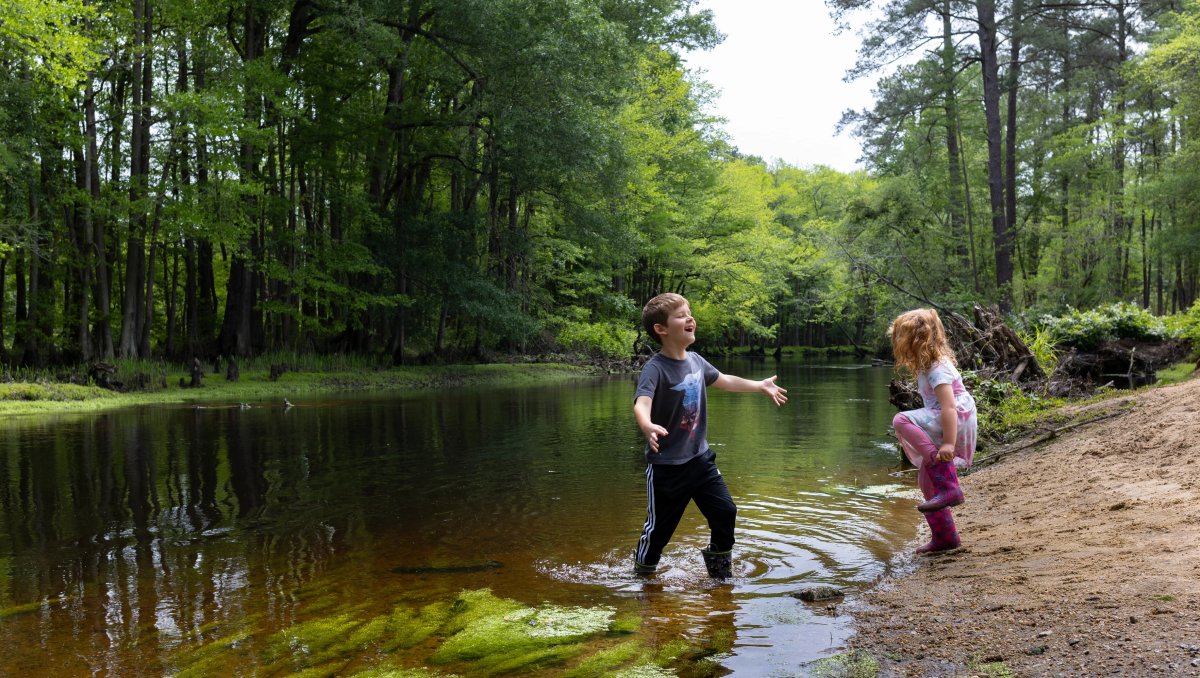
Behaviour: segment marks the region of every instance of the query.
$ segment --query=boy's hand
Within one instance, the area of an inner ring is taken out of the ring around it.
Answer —
[[[652,452],[659,453],[659,445],[658,440],[659,436],[666,436],[669,432],[663,427],[656,424],[650,424],[647,429],[643,429],[643,433]]]
[[[762,380],[760,390],[770,397],[771,397],[776,406],[780,406],[787,401],[786,390],[778,386],[775,382],[777,375],[773,375],[772,377]]]
[[[953,460],[955,452],[955,445],[947,443],[941,445],[938,450],[937,459],[940,462],[948,462]]]

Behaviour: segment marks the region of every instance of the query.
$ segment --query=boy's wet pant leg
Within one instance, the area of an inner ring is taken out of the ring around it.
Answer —
[[[646,472],[648,501],[647,516],[635,556],[636,562],[641,565],[652,566],[657,564],[663,550],[673,534],[689,501],[694,501],[708,522],[712,533],[710,547],[715,551],[729,551],[733,546],[736,509],[728,489],[715,463],[716,455],[711,450],[683,464],[675,466],[648,464]]]

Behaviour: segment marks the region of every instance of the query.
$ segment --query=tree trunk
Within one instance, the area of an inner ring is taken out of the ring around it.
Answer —
[[[951,233],[957,257],[965,267],[971,267],[964,221],[961,192],[962,170],[960,163],[958,116],[956,85],[955,51],[953,39],[950,6],[950,0],[943,0],[941,12],[943,32],[942,57],[942,80],[944,107],[946,119],[946,141],[948,170],[947,201]]]
[[[27,333],[28,307],[26,269],[25,263],[26,255],[26,248],[21,248],[16,250],[14,269],[15,299],[14,320],[14,335],[11,352],[15,359],[23,356],[26,341],[25,337]]]
[[[78,281],[78,302],[75,337],[81,361],[90,361],[94,354],[89,324],[93,267],[92,260],[94,249],[92,241],[91,196],[89,184],[91,168],[88,166],[86,149],[78,146],[74,153],[76,172],[76,186],[82,196],[73,210],[72,241],[76,248],[78,260],[75,265]],[[90,81],[84,96],[91,96],[92,90]]]
[[[1123,72],[1128,58],[1127,44],[1129,31],[1126,0],[1117,0],[1115,5],[1117,26],[1116,44],[1118,56],[1118,62],[1114,71],[1115,83],[1113,95],[1115,99],[1116,117],[1113,133],[1114,137],[1113,162],[1115,186],[1114,191],[1111,241],[1116,247],[1117,264],[1110,268],[1110,281],[1111,293],[1123,299],[1126,285],[1126,264],[1129,248],[1128,243],[1122,244],[1122,238],[1127,237],[1132,225],[1125,212],[1125,176],[1127,146],[1125,136],[1126,112],[1127,105]]]
[[[194,295],[193,316],[189,316],[189,349],[193,356],[211,356],[217,349],[216,335],[218,304],[213,266],[214,250],[210,240],[200,237],[193,242],[195,255],[194,272],[195,289],[189,289],[188,293]],[[207,137],[197,129],[196,138],[196,180],[198,197],[204,208],[209,197],[209,167]],[[206,90],[206,64],[200,50],[193,50],[195,90],[199,92]]]
[[[218,344],[222,355],[252,356],[253,344],[251,333],[254,302],[253,256],[259,251],[255,244],[257,234],[245,250],[239,249],[234,252],[227,284],[225,312]],[[252,64],[260,57],[265,46],[265,28],[253,6],[247,6],[244,11],[243,24],[242,60],[245,65]],[[240,180],[244,183],[249,183],[259,176],[258,149],[248,134],[239,143],[239,157]],[[245,93],[244,110],[247,125],[253,130],[260,126],[261,94],[249,90]],[[247,196],[246,215],[257,215],[256,200]]]
[[[101,194],[100,187],[95,99],[93,81],[89,78],[85,100],[85,135],[86,139],[85,154],[85,181],[88,203],[87,222],[93,230],[88,240],[92,248],[92,259],[95,267],[93,294],[97,315],[92,334],[96,345],[96,352],[102,359],[110,360],[115,356],[111,323],[111,289],[106,234],[105,216],[95,218],[90,205],[99,203]],[[114,136],[118,136],[119,124],[115,124],[113,132]]]
[[[140,339],[145,322],[144,307],[145,230],[147,225],[147,214],[143,202],[148,190],[150,113],[149,108],[152,80],[152,69],[149,51],[152,14],[147,0],[135,0],[134,8],[133,75],[132,79],[133,91],[129,192],[130,208],[130,219],[127,243],[124,298],[122,304],[122,327],[119,351],[122,358],[139,358]]]
[[[1017,120],[1019,77],[1021,64],[1020,57],[1023,27],[1023,0],[1012,0],[1012,22],[1010,40],[1010,58],[1007,76],[1007,100],[1005,150],[1004,154],[1005,164],[1004,178],[1005,182],[1005,224],[1007,236],[1010,243],[1015,242],[1017,221],[1017,188]],[[1011,292],[1006,298],[1011,302]]]
[[[1011,232],[1005,220],[1002,166],[1002,153],[1000,113],[1000,92],[998,72],[997,41],[994,0],[976,0],[978,19],[984,102],[988,149],[988,176],[996,274],[997,290],[1000,296],[1000,311],[1011,312],[1013,267],[1012,260],[1013,245]]]
[[[6,306],[7,292],[6,287],[8,254],[0,254],[0,362],[4,363],[8,362],[9,354],[5,342],[5,328]]]

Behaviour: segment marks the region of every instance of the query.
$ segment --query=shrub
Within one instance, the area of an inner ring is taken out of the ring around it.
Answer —
[[[1165,323],[1169,331],[1176,337],[1189,340],[1194,352],[1200,351],[1200,299],[1189,310],[1183,313],[1165,318]]]
[[[1087,311],[1072,310],[1066,315],[1058,316],[1042,315],[1035,324],[1035,331],[1049,332],[1057,344],[1076,347],[1082,350],[1092,350],[1104,341],[1120,339],[1159,341],[1174,337],[1163,319],[1136,305],[1124,302],[1119,302]]]
[[[614,358],[620,358],[630,356],[636,335],[635,329],[620,323],[575,321],[564,319],[555,324],[554,331],[558,342],[566,350]]]
[[[1010,382],[1001,380],[979,379],[973,372],[964,372],[964,379],[977,404],[980,443],[1002,443],[1014,438],[1033,424],[1050,409],[1063,404],[1064,400],[1026,392]]]

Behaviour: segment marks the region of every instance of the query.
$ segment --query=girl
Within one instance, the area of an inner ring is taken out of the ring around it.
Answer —
[[[917,507],[925,516],[933,534],[930,542],[918,548],[917,553],[935,552],[958,547],[960,542],[949,507],[963,503],[963,494],[958,484],[957,467],[970,467],[976,445],[977,421],[975,402],[964,387],[938,314],[934,309],[917,309],[902,314],[895,319],[889,329],[897,368],[916,374],[918,390],[923,400],[923,408],[899,413],[893,418],[893,427],[907,457],[918,470],[918,483],[926,500]]]

